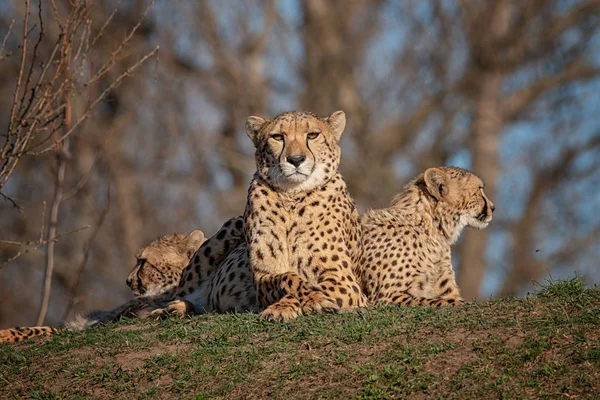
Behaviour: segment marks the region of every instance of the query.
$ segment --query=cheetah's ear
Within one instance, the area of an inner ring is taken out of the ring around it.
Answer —
[[[189,234],[185,239],[185,243],[186,249],[190,255],[194,253],[202,244],[205,240],[205,236],[201,230],[195,230]]]
[[[245,129],[247,134],[254,143],[256,139],[257,134],[266,122],[266,120],[260,117],[255,116],[251,116],[247,118],[245,125]]]
[[[443,197],[447,196],[448,192],[448,188],[446,174],[441,170],[437,168],[428,168],[424,173],[424,179],[428,192],[439,201]]]
[[[327,118],[327,120],[331,127],[336,141],[339,141],[344,130],[346,125],[346,117],[344,112],[340,110],[335,112]]]

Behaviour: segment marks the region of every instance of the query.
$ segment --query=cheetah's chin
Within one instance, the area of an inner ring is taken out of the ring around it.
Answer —
[[[305,181],[305,180],[310,176],[301,172],[295,172],[293,173],[285,176],[286,180],[292,183],[300,183]]]
[[[483,229],[487,227],[492,219],[490,215],[489,217],[485,217],[484,219],[476,218],[472,219],[470,224],[469,222],[469,226],[479,229]]]

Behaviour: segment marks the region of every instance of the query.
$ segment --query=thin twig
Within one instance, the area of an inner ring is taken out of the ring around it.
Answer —
[[[99,69],[99,70],[94,77],[91,77],[90,82],[93,82],[99,79],[107,73],[117,61],[117,57],[135,34],[141,25],[150,9],[154,3],[154,0],[152,0],[148,5],[140,18],[136,24],[131,30],[128,35],[124,38],[116,49],[112,53],[109,59],[109,62]],[[158,48],[158,45],[155,50],[155,52]]]
[[[18,247],[24,247],[29,246],[29,248],[23,252],[19,252],[14,256],[3,262],[0,262],[0,269],[5,266],[5,265],[30,252],[36,250],[40,247],[51,242],[55,242],[62,237],[82,231],[91,227],[91,225],[87,225],[80,228],[74,230],[59,234],[49,239],[38,242],[20,242],[14,241],[0,240],[1,244],[17,246]]]
[[[33,72],[35,68],[35,60],[37,59],[37,54],[39,46],[43,39],[44,33],[44,27],[42,15],[42,4],[41,0],[39,0],[38,7],[38,17],[40,24],[40,31],[38,37],[38,39],[33,48],[33,52],[31,58],[34,62],[30,62],[29,68],[23,89],[23,91],[19,106],[18,113],[22,116],[18,119],[22,121],[24,116],[33,103],[35,98],[36,88],[35,86],[31,89],[31,93],[26,106],[25,99],[30,84]],[[20,111],[24,108],[24,111]]]
[[[1,192],[0,191],[0,196],[2,196],[5,201],[9,201],[12,205],[13,207],[17,209],[19,213],[21,213],[23,212],[23,208],[14,200],[10,197]]]
[[[106,28],[110,23],[116,14],[120,5],[121,1],[122,0],[118,0],[112,12],[107,19],[103,25],[100,29],[98,33],[94,38],[92,41],[91,47],[94,47],[96,43],[102,36]]]
[[[64,28],[59,16],[58,9],[56,5],[55,0],[51,0],[51,6],[55,22],[56,22],[59,27],[61,32],[64,32]]]
[[[90,164],[88,170],[83,173],[82,176],[72,189],[69,190],[65,193],[63,202],[76,195],[86,184],[97,163],[99,156],[104,150],[108,141],[112,139],[116,132],[121,131],[122,127],[131,117],[131,113],[128,113],[118,118],[113,127],[111,127],[104,137],[102,143],[97,147],[99,147],[95,153],[96,154]]]
[[[65,139],[86,119],[97,104],[101,101],[127,77],[149,58],[156,54],[159,49],[158,45],[154,50],[143,57],[140,60],[130,67],[107,87],[101,94],[82,115],[65,134],[57,139],[59,142]],[[32,151],[26,153],[36,156],[41,155],[53,149],[53,145],[45,148],[39,151]]]
[[[3,53],[8,39],[11,33],[15,21],[13,18],[10,23],[8,31],[3,40],[0,49],[0,60],[2,60],[5,58],[9,57],[11,53],[10,51],[5,55],[1,54]]]
[[[28,40],[27,35],[27,30],[29,21],[30,5],[30,0],[26,0],[24,23],[23,32],[23,37],[22,54],[18,77],[14,93],[13,103],[11,108],[11,112],[10,116],[8,133],[10,135],[14,126],[15,121],[14,121],[19,95],[23,73],[25,66],[27,50],[27,44]]]
[[[43,239],[45,228],[45,220],[46,206],[46,202],[44,199],[43,203],[43,207],[41,220],[42,222],[40,230],[40,236],[39,241],[40,243],[44,240]]]

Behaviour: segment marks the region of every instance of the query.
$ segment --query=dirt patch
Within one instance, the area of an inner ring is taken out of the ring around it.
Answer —
[[[115,356],[115,363],[119,365],[123,370],[128,371],[142,367],[145,361],[156,356],[166,354],[177,354],[181,349],[181,347],[177,345],[160,345],[147,349],[127,352],[119,354]]]
[[[476,359],[477,355],[465,346],[465,347],[456,348],[445,352],[436,356],[425,364],[425,371],[439,374],[443,376],[450,376],[454,374],[464,365]]]

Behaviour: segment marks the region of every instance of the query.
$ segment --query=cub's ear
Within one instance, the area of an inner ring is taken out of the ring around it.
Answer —
[[[256,138],[257,134],[262,127],[266,122],[266,120],[260,117],[255,116],[251,116],[247,118],[245,125],[245,129],[247,134],[254,143],[256,143]]]
[[[185,239],[185,244],[187,252],[190,253],[190,256],[200,247],[205,240],[205,236],[201,230],[195,230],[189,234]]]
[[[331,127],[336,141],[339,141],[344,130],[346,125],[346,117],[344,112],[340,110],[335,112],[327,118],[327,120]]]
[[[428,192],[439,201],[448,194],[448,187],[446,174],[438,168],[430,168],[425,171],[424,175],[424,179]]]

